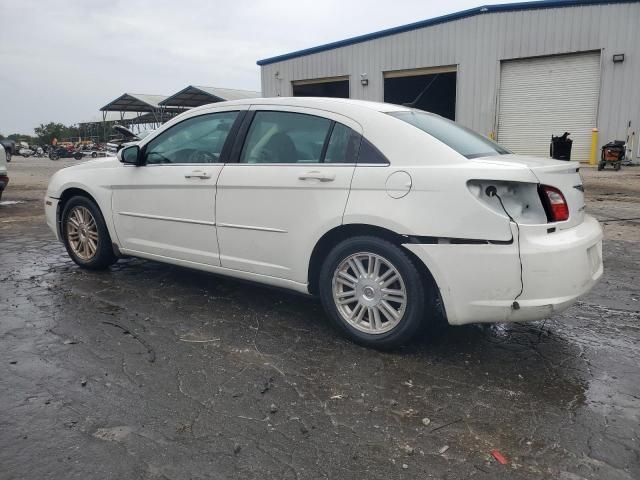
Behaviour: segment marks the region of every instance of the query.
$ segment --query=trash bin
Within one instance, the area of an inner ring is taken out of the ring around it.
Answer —
[[[572,139],[568,138],[570,134],[569,132],[565,132],[562,136],[553,136],[553,134],[551,138],[550,151],[550,157],[554,159],[563,160],[570,160],[571,154],[572,143]]]

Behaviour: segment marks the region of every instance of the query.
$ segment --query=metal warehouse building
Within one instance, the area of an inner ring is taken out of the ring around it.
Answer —
[[[446,116],[497,140],[517,153],[548,156],[550,137],[568,131],[574,140],[572,160],[588,161],[593,127],[599,129],[598,147],[614,139],[626,140],[634,161],[640,156],[638,129],[640,122],[640,1],[623,1],[566,0],[485,6],[258,61],[260,67],[263,96],[333,96],[407,104]]]

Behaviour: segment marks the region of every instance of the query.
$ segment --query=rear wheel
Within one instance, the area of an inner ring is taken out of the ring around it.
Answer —
[[[416,338],[420,330],[426,325],[427,295],[423,277],[407,254],[399,247],[388,241],[376,237],[362,236],[343,241],[332,249],[321,269],[319,287],[321,300],[328,315],[341,332],[357,343],[373,348],[392,348],[408,343]]]
[[[615,163],[614,168],[617,171],[621,169],[621,162],[619,161]]]
[[[605,163],[603,162],[599,162],[597,167],[598,171],[600,171],[604,169],[605,165]]]
[[[109,233],[100,210],[94,202],[84,196],[75,196],[66,203],[62,215],[62,238],[69,255],[75,263],[84,268],[93,269],[103,269],[116,262],[117,258],[114,254]]]

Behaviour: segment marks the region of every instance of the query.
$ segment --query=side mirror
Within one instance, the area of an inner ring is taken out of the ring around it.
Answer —
[[[121,149],[117,154],[117,157],[119,161],[125,164],[135,165],[138,166],[142,164],[142,157],[139,145],[132,145]]]

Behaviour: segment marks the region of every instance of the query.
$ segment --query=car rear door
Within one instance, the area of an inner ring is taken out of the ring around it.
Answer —
[[[268,105],[252,107],[238,135],[231,162],[225,165],[218,180],[216,212],[221,265],[227,268],[286,279],[301,283],[307,283],[308,263],[313,248],[320,237],[330,229],[341,224],[361,139],[361,127],[354,121],[340,115],[303,108]]]

